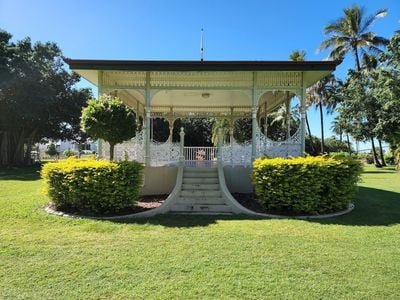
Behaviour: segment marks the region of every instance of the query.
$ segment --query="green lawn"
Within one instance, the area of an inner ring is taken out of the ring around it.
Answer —
[[[388,169],[382,170],[367,166],[356,202],[356,209],[348,215],[323,221],[252,219],[244,217],[164,216],[146,220],[119,222],[70,219],[47,215],[41,208],[48,200],[41,193],[41,182],[35,169],[5,171],[0,169],[0,298],[19,299],[126,299],[172,299],[257,299],[266,298],[301,299],[399,299],[400,283],[400,174]]]

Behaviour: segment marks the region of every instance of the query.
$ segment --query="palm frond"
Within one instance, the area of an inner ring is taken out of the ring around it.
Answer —
[[[387,9],[379,9],[378,11],[373,14],[369,16],[364,20],[360,29],[360,33],[362,33],[367,30],[367,28],[371,26],[372,25],[374,21],[387,15],[388,11]]]

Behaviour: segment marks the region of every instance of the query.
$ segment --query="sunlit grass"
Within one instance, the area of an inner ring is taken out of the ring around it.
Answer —
[[[379,170],[368,166],[361,182],[355,210],[346,216],[320,221],[253,219],[245,217],[165,216],[144,220],[132,220],[128,222],[118,222],[70,219],[47,215],[41,208],[48,200],[41,192],[41,182],[35,169],[0,170],[0,298],[21,299],[110,299],[140,298],[181,299],[195,298],[200,299],[259,299],[263,298],[302,299],[342,299],[397,299],[400,286],[400,174],[390,169]]]

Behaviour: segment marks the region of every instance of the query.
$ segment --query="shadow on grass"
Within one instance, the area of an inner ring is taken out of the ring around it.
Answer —
[[[35,166],[27,167],[16,167],[4,168],[0,168],[0,181],[5,180],[31,181],[40,179],[40,173],[41,165],[33,165]]]
[[[308,222],[331,225],[360,226],[388,226],[400,224],[400,193],[390,192],[372,188],[360,187],[355,202],[355,208],[351,213],[334,218],[324,219],[309,219]],[[111,222],[129,224],[147,224],[158,225],[168,227],[202,227],[211,225],[224,220],[255,220],[259,221],[272,220],[261,217],[254,217],[243,215],[191,215],[167,214],[156,216],[151,218],[120,220],[114,220]]]
[[[168,227],[184,228],[197,227],[205,227],[210,225],[215,224],[220,221],[229,220],[265,220],[265,218],[251,217],[244,215],[205,215],[171,214],[165,214],[149,218],[144,218],[121,220],[113,220],[112,222],[116,223],[131,224],[135,224],[146,225],[144,224],[158,225]]]
[[[392,192],[373,188],[361,187],[355,201],[355,209],[350,213],[339,217],[326,219],[313,220],[309,220],[310,222],[314,222],[322,224],[333,224],[355,226],[388,226],[400,224],[400,193]]]

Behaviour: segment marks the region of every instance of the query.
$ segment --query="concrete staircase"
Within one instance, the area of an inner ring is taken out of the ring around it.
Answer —
[[[170,212],[175,213],[204,213],[211,214],[209,213],[227,214],[232,213],[232,209],[226,200],[222,193],[218,174],[218,169],[215,167],[185,167],[183,171],[182,184],[179,192],[175,200],[170,209]]]

